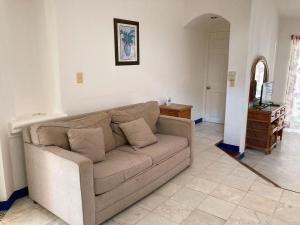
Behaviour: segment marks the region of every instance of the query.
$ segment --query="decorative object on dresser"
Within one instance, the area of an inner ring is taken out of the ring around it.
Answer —
[[[189,105],[177,104],[173,103],[169,105],[160,105],[160,114],[163,115],[178,117],[184,118],[191,119],[191,110],[193,106]]]
[[[272,94],[273,83],[269,81],[269,72],[268,65],[266,59],[262,56],[258,56],[255,60],[252,66],[251,73],[251,77],[249,99],[249,104],[247,124],[246,143],[246,147],[252,149],[263,150],[266,154],[270,154],[273,148],[277,146],[278,136],[282,141],[284,118],[285,120],[286,106],[282,104],[275,104],[271,102]]]

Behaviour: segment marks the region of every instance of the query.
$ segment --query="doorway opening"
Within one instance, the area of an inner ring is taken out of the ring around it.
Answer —
[[[203,50],[203,69],[200,74],[203,78],[203,84],[198,84],[202,86],[202,93],[198,94],[202,96],[202,110],[203,120],[201,132],[205,132],[207,138],[212,140],[214,144],[222,140],[224,135],[224,129],[226,105],[227,85],[228,64],[229,58],[230,22],[221,16],[214,14],[205,14],[196,18],[189,23],[188,27],[192,29],[196,29],[201,32],[201,34],[205,36],[205,42]]]
[[[201,88],[199,95],[201,99],[203,123],[196,126],[195,139],[197,145],[199,142],[199,149],[210,149],[208,155],[212,152],[218,153],[221,149],[228,153],[232,154],[231,156],[238,158],[239,156],[239,150],[235,149],[228,151],[221,147],[224,139],[224,130],[226,110],[227,83],[227,79],[229,60],[230,38],[230,22],[220,15],[210,13],[201,15],[192,20],[187,26],[200,32],[201,37],[205,40],[205,44],[203,44],[203,51],[202,70],[198,72],[202,79],[200,84]]]
[[[205,36],[205,44],[203,50],[204,58],[202,75],[203,77],[203,91],[202,95],[203,121],[211,123],[224,124],[225,120],[226,96],[229,52],[230,26],[230,22],[221,16],[214,14],[204,14],[191,21],[187,26],[192,29],[195,29],[201,32],[201,34]]]
[[[204,97],[204,121],[212,123],[224,124],[225,118],[226,97],[227,81],[228,66],[229,44],[230,27],[230,23],[221,17],[211,17],[207,31],[207,49],[205,82]]]

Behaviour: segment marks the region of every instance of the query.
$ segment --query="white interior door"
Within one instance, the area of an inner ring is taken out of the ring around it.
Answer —
[[[206,87],[206,98],[205,117],[205,121],[217,123],[224,123],[225,117],[226,93],[227,81],[228,65],[229,43],[229,32],[215,32],[209,34],[208,60],[207,72]]]

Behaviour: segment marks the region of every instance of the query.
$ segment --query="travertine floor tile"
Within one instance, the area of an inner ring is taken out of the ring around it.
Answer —
[[[267,225],[269,222],[271,218],[271,217],[262,213],[258,212],[242,207],[237,207],[227,222],[226,225],[246,224],[257,225]]]
[[[206,160],[213,160],[213,161],[218,159],[221,155],[212,151],[209,151],[209,148],[208,151],[205,151],[199,154],[198,153],[198,157],[199,157]]]
[[[220,185],[209,195],[211,195],[217,198],[222,199],[229,202],[236,204],[238,204],[243,198],[246,194],[246,192],[240,190],[224,185]]]
[[[167,219],[176,223],[181,223],[184,219],[188,217],[189,215],[193,210],[194,209],[190,207],[176,201],[170,199],[159,206],[153,211],[154,213],[164,217]]]
[[[114,217],[113,220],[114,221],[123,225],[131,225],[135,224],[148,214],[150,211],[134,205],[134,206],[131,207],[122,212]]]
[[[264,179],[259,176],[258,176],[255,181],[255,183],[260,183],[268,186],[275,187],[274,184],[271,183]]]
[[[184,186],[193,180],[195,177],[191,175],[186,174],[184,170],[183,172],[171,180],[170,182],[177,184],[177,185]]]
[[[193,189],[197,191],[200,191],[206,194],[208,194],[212,192],[218,185],[218,183],[199,178],[195,178],[192,182],[186,185],[186,187]]]
[[[207,196],[207,195],[201,192],[188,188],[183,188],[173,195],[171,198],[172,199],[176,201],[191,207],[192,208],[197,208],[200,204]]]
[[[300,224],[300,208],[283,204],[280,204],[277,208],[274,214],[274,218],[280,221],[281,221],[296,225]]]
[[[291,225],[291,223],[286,222],[276,219],[272,219],[272,222],[271,220],[270,225]]]
[[[135,204],[140,207],[151,211],[157,207],[169,198],[165,196],[159,194],[153,193],[141,200],[137,203]]]
[[[232,165],[237,165],[239,164],[236,160],[229,156],[229,155],[226,154],[224,155],[219,158],[218,159],[217,161],[227,164]]]
[[[240,203],[240,205],[253,210],[256,211],[261,212],[268,215],[272,215],[277,205],[277,202],[254,194],[252,193],[248,193]]]
[[[223,185],[224,184],[231,187],[244,191],[248,191],[250,187],[254,182],[254,180],[252,180],[238,176],[230,175],[223,181]]]
[[[31,210],[27,210],[26,213],[21,215],[14,219],[13,219],[6,223],[6,224],[13,225],[22,225],[26,224],[35,225],[45,225],[49,223],[54,220],[53,217],[50,216],[45,213],[44,213],[39,209],[35,209]]]
[[[139,225],[177,225],[177,223],[171,221],[159,215],[152,213],[149,214],[136,224]]]
[[[226,220],[228,219],[236,207],[236,205],[220,199],[210,196],[204,200],[200,205],[198,208],[199,209],[203,211],[211,214]]]
[[[285,203],[285,204],[293,206],[298,207],[300,208],[300,194],[293,192],[285,190],[284,189],[283,194],[280,200],[281,203]]]
[[[210,147],[209,147],[208,151],[213,152],[213,153],[218,155],[221,156],[225,155],[226,153],[219,148],[214,145]]]
[[[249,149],[246,149],[245,153],[245,157],[242,161],[252,167],[259,172],[283,188],[295,191],[300,193],[300,180],[296,178],[300,177],[300,153],[299,149],[300,139],[300,133],[292,133],[284,131],[284,137],[282,141],[278,142],[277,147],[273,149],[271,155],[266,155],[262,152]]]
[[[108,221],[101,225],[122,225],[111,220],[110,220]]]
[[[184,220],[181,224],[182,225],[221,225],[225,224],[225,220],[202,211],[198,210],[194,210],[189,216],[189,217]]]
[[[14,202],[13,207],[9,210],[7,212],[3,219],[2,217],[2,222],[5,223],[22,215],[36,208],[42,208],[35,204],[34,204],[32,200],[31,201],[28,197],[24,197],[24,198],[18,200]]]
[[[208,167],[203,171],[203,172],[198,175],[197,176],[197,177],[208,180],[213,181],[218,183],[222,183],[231,172],[232,170],[232,168],[216,168],[212,165]]]
[[[213,160],[202,158],[198,156],[195,158],[194,159],[193,164],[190,166],[193,168],[195,168],[200,170],[204,168],[206,168],[211,165],[216,161],[214,160]]]
[[[249,180],[249,181],[253,181],[253,182],[257,179],[257,175],[245,167],[240,165],[236,168],[235,168],[232,174],[234,176]]]
[[[55,220],[49,224],[47,225],[69,225],[67,223],[60,219],[57,219]],[[114,222],[110,222],[112,223],[103,224],[105,225],[116,225],[116,223],[114,224]]]
[[[156,191],[154,193],[166,196],[167,197],[169,197],[176,193],[176,192],[182,188],[182,186],[171,182],[169,182],[167,183],[161,187]]]
[[[280,198],[282,194],[282,189],[274,187],[271,187],[261,183],[254,183],[250,188],[250,192],[256,195],[259,195],[263,197],[268,198],[272,200],[279,201]]]

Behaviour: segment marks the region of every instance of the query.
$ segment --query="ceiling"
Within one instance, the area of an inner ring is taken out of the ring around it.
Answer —
[[[281,17],[294,18],[300,18],[300,0],[276,0],[279,13]]]

